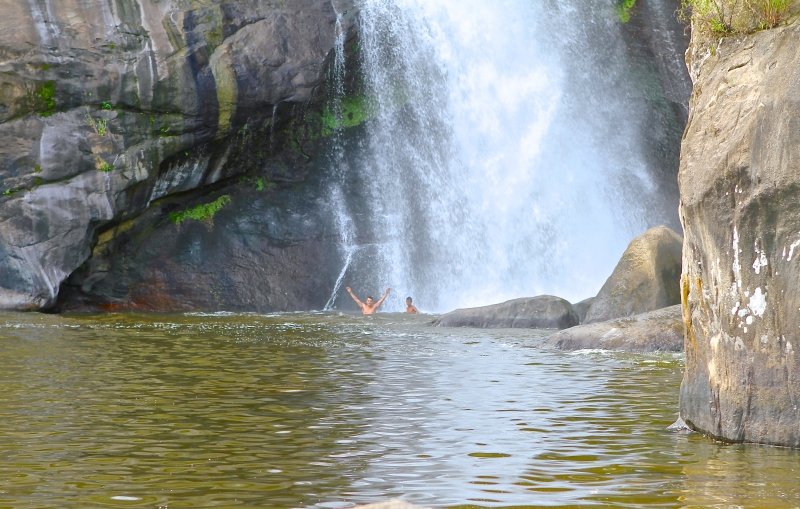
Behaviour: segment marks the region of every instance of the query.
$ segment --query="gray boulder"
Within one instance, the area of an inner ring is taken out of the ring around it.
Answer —
[[[614,270],[603,286],[587,311],[584,323],[600,322],[622,317],[630,316],[666,307],[680,303],[680,283],[682,248],[681,236],[665,226],[658,226],[650,229],[631,241]]]
[[[579,319],[579,323],[584,323],[586,316],[588,311],[595,299],[595,297],[590,297],[579,302],[573,303],[573,307],[577,314]]]
[[[566,300],[553,296],[544,295],[535,297],[514,299],[503,303],[480,307],[460,309],[441,315],[433,324],[448,327],[501,328],[541,328],[564,329],[578,324],[578,318],[571,304]]]
[[[684,330],[680,304],[666,308],[625,318],[596,323],[581,325],[557,332],[546,339],[542,346],[563,350],[597,349],[636,352],[680,352],[683,348]]]

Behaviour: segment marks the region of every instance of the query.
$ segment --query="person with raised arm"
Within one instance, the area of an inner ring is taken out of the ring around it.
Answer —
[[[372,296],[368,296],[363,303],[354,293],[350,287],[345,287],[351,297],[361,309],[362,313],[365,315],[369,315],[374,314],[383,303],[391,291],[391,288],[387,288],[384,294],[379,300],[375,301]]]

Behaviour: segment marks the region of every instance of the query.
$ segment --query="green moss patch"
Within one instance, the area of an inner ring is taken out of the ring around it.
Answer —
[[[622,0],[617,2],[617,14],[619,19],[622,23],[626,23],[630,21],[631,11],[636,4],[636,0]]]
[[[55,98],[56,92],[56,85],[55,81],[48,81],[41,84],[37,89],[35,94],[36,100],[36,109],[41,116],[50,116],[56,112],[56,102]]]
[[[336,130],[358,126],[370,119],[372,112],[364,96],[350,96],[342,98],[340,105],[340,112],[333,111],[330,106],[326,106],[322,114],[322,135],[327,137],[333,134]]]
[[[216,214],[216,213],[232,201],[230,195],[224,195],[211,202],[205,204],[201,204],[183,211],[170,213],[169,218],[174,224],[178,225],[187,220],[193,220],[201,222],[210,222]]]

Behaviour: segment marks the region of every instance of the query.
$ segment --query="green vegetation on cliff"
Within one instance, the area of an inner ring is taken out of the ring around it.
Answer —
[[[618,0],[617,5],[617,14],[619,19],[622,23],[626,23],[630,21],[631,11],[636,4],[636,0]]]
[[[49,116],[55,113],[56,109],[56,102],[55,98],[56,86],[55,81],[46,81],[37,88],[35,95],[36,109],[41,116]]]
[[[343,97],[339,105],[338,112],[326,107],[322,114],[322,135],[327,137],[331,135],[338,129],[354,127],[363,123],[371,117],[371,111],[366,99],[363,95]]]
[[[680,15],[685,21],[692,20],[694,28],[704,33],[713,35],[744,34],[775,27],[787,17],[797,0],[682,0]]]
[[[219,210],[231,202],[231,195],[224,195],[209,203],[203,204],[178,212],[174,212],[169,215],[171,221],[177,225],[189,219],[201,222],[210,222]]]

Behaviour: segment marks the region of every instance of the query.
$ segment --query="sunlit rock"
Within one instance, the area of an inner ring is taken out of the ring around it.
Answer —
[[[560,331],[548,337],[543,346],[564,350],[598,349],[635,352],[680,352],[683,348],[684,331],[680,304],[662,309],[629,317],[582,325]]]
[[[800,446],[800,359],[797,346],[800,328],[800,120],[800,73],[800,55],[795,46],[800,37],[800,26],[796,21],[790,25],[737,38],[715,41],[712,46],[694,44],[688,55],[694,81],[690,120],[683,142],[679,179],[682,201],[681,214],[685,232],[682,294],[686,327],[686,370],[680,397],[681,416],[690,427],[724,440]]]
[[[624,317],[659,309],[680,303],[681,239],[679,235],[667,227],[661,226],[649,229],[643,234],[631,241],[614,270],[601,289],[589,308],[583,323],[601,322],[616,318]]]

